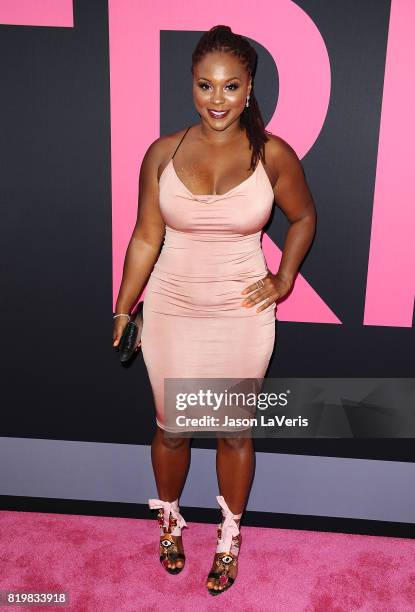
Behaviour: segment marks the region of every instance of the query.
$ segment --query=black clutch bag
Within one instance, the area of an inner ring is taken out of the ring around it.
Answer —
[[[143,307],[144,303],[142,300],[138,306],[136,312],[132,315],[130,320],[127,324],[122,335],[119,344],[120,360],[123,364],[128,361],[138,349],[141,342],[141,338],[143,326]]]

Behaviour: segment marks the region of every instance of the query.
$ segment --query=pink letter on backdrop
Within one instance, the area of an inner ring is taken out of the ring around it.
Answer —
[[[415,172],[414,154],[415,130],[415,81],[414,77],[415,55],[415,2],[411,0],[392,0],[387,50],[374,201],[364,320],[365,325],[412,327],[413,321],[415,286]]]
[[[72,0],[0,0],[0,24],[9,25],[47,26],[54,27],[73,27],[73,5]]]
[[[143,3],[132,0],[109,0],[111,109],[113,226],[113,303],[114,307],[121,279],[123,259],[136,218],[139,168],[146,149],[160,135],[159,128],[160,30],[205,32],[219,20],[213,19],[208,5],[200,0],[193,0],[191,13],[184,3],[159,0]],[[326,47],[319,31],[308,15],[296,4],[289,0],[265,0],[255,4],[255,10],[241,10],[241,1],[229,0],[220,5],[220,23],[229,24],[233,30],[257,41],[275,57],[280,79],[280,89],[277,109],[268,127],[290,143],[301,159],[318,138],[326,116],[330,92],[330,66]],[[278,307],[278,319],[283,320],[332,323],[341,322],[300,274],[291,297]],[[278,247],[267,237],[263,244],[264,252],[271,270],[282,255]]]

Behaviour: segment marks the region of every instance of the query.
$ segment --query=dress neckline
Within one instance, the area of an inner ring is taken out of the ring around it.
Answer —
[[[239,188],[244,185],[252,179],[257,172],[262,161],[259,159],[255,169],[251,175],[235,186],[226,192],[222,194],[194,194],[183,182],[178,175],[174,166],[173,159],[172,157],[167,165],[171,165],[172,170],[176,178],[179,182],[193,198],[213,198],[224,197],[231,193],[235,190]]]

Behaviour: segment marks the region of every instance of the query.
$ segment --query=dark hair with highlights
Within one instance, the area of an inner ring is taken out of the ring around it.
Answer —
[[[254,91],[254,77],[257,65],[257,53],[246,38],[240,35],[233,33],[230,27],[225,25],[218,25],[213,27],[202,35],[192,55],[192,61],[191,72],[194,73],[194,68],[205,55],[210,52],[217,51],[231,53],[240,60],[252,78],[252,84],[249,102],[249,106],[245,107],[240,117],[240,123],[241,129],[245,128],[252,150],[251,163],[251,167],[254,171],[260,156],[265,164],[265,144],[269,139],[266,134],[273,134],[265,129],[264,123]]]

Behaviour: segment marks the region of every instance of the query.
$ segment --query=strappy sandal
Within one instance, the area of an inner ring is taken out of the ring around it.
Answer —
[[[211,571],[208,575],[208,578],[219,579],[220,585],[224,588],[216,589],[207,587],[208,592],[212,595],[217,595],[224,592],[230,588],[235,580],[229,573],[231,566],[236,566],[242,538],[238,526],[235,521],[241,519],[242,513],[236,515],[232,513],[227,505],[223,496],[217,496],[216,498],[222,510],[223,521],[218,525],[217,532],[217,544],[216,551],[217,557],[215,562],[218,568],[216,572]]]
[[[185,554],[179,551],[173,536],[180,536],[182,528],[187,526],[186,522],[179,511],[178,499],[172,502],[168,502],[157,499],[148,499],[150,509],[160,509],[157,515],[157,519],[160,529],[160,562],[165,569],[171,574],[178,574],[183,570],[185,562]],[[183,560],[183,566],[174,568],[168,567],[169,563],[177,561],[178,560]]]

